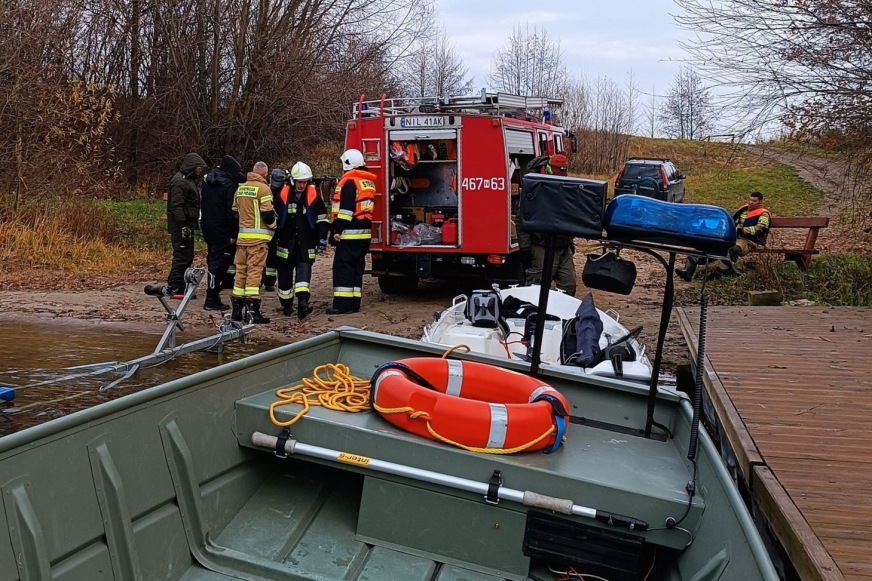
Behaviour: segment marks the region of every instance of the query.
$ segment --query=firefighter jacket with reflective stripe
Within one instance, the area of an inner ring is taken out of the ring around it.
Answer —
[[[360,169],[354,169],[345,173],[337,184],[332,199],[331,214],[334,234],[339,234],[341,239],[371,239],[371,230],[372,213],[376,189],[375,182],[377,178],[373,173]]]
[[[263,177],[253,172],[248,174],[248,180],[237,188],[233,204],[233,211],[237,212],[239,217],[239,228],[237,240],[237,244],[244,246],[270,241],[276,226],[276,216],[272,201],[272,194]]]
[[[293,258],[290,254],[296,251],[299,258],[314,261],[316,246],[320,240],[326,240],[329,227],[329,221],[326,206],[313,185],[308,185],[306,191],[299,195],[292,184],[285,184],[277,197],[278,226],[277,231],[277,256],[284,259]]]
[[[738,209],[734,216],[737,228],[737,235],[741,238],[745,238],[759,245],[765,245],[768,235],[771,216],[768,210],[761,207],[754,210],[748,210],[748,206],[744,205]]]

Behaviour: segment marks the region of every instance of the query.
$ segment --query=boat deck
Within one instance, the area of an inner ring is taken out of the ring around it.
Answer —
[[[709,308],[706,338],[707,361],[704,377],[707,391],[745,482],[803,580],[872,581],[872,456],[868,453],[872,424],[872,309],[807,307],[752,307],[744,308]],[[699,310],[677,311],[683,333],[695,357]]]
[[[314,407],[292,429],[293,436],[299,441],[351,453],[486,482],[495,468],[501,471],[507,487],[574,499],[577,503],[619,513],[627,506],[632,496],[645,495],[644,513],[630,515],[658,526],[669,516],[683,513],[687,505],[687,495],[684,488],[691,474],[683,449],[672,440],[663,442],[580,425],[572,425],[568,431],[566,443],[554,454],[535,453],[491,456],[489,464],[482,472],[481,456],[401,431],[371,412],[352,414]],[[236,412],[237,438],[241,445],[252,447],[251,434],[255,431],[275,435],[281,430],[270,423],[268,407],[276,399],[273,390],[237,401]],[[678,549],[686,545],[686,538],[666,531],[648,533],[649,541]],[[699,519],[705,507],[704,501],[697,495],[686,521],[691,529]],[[285,422],[300,410],[298,405],[290,405],[277,410],[277,418]]]

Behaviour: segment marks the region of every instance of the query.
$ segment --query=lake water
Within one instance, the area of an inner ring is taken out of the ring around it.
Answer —
[[[63,368],[110,361],[122,363],[152,353],[162,335],[155,333],[125,331],[114,327],[88,326],[65,324],[16,323],[0,323],[0,336],[5,347],[0,355],[0,385],[16,388],[15,399],[10,402],[0,401],[0,436],[8,434],[113,399],[279,346],[279,342],[258,340],[255,332],[245,344],[234,342],[226,344],[223,353],[198,352],[182,356],[159,366],[141,370],[118,386],[106,391],[99,391],[119,376],[110,374],[29,387],[34,384],[89,371],[85,370],[70,371]],[[178,334],[177,344],[197,338]]]

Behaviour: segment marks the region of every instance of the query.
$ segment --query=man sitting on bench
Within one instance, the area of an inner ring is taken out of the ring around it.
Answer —
[[[763,194],[759,192],[752,192],[749,197],[749,202],[738,209],[733,216],[736,225],[737,239],[736,245],[728,250],[729,261],[715,261],[710,267],[710,271],[706,276],[710,278],[716,278],[724,274],[740,274],[735,266],[735,262],[738,258],[747,254],[753,249],[759,246],[765,246],[769,230],[771,215],[769,211],[762,207]],[[691,281],[698,265],[700,258],[688,255],[684,269],[676,269],[675,274],[686,281]]]

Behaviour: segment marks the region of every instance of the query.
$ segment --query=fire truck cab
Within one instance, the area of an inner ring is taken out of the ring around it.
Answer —
[[[514,219],[519,207],[520,182],[529,162],[537,157],[571,153],[569,133],[551,123],[551,111],[562,104],[561,100],[481,92],[481,96],[444,98],[364,100],[363,95],[353,108],[352,117],[347,125],[346,147],[361,150],[368,169],[377,176],[371,243],[372,275],[378,278],[380,289],[388,294],[413,292],[421,278],[468,279],[479,282],[508,284],[523,283],[523,270],[518,259],[518,242]]]

